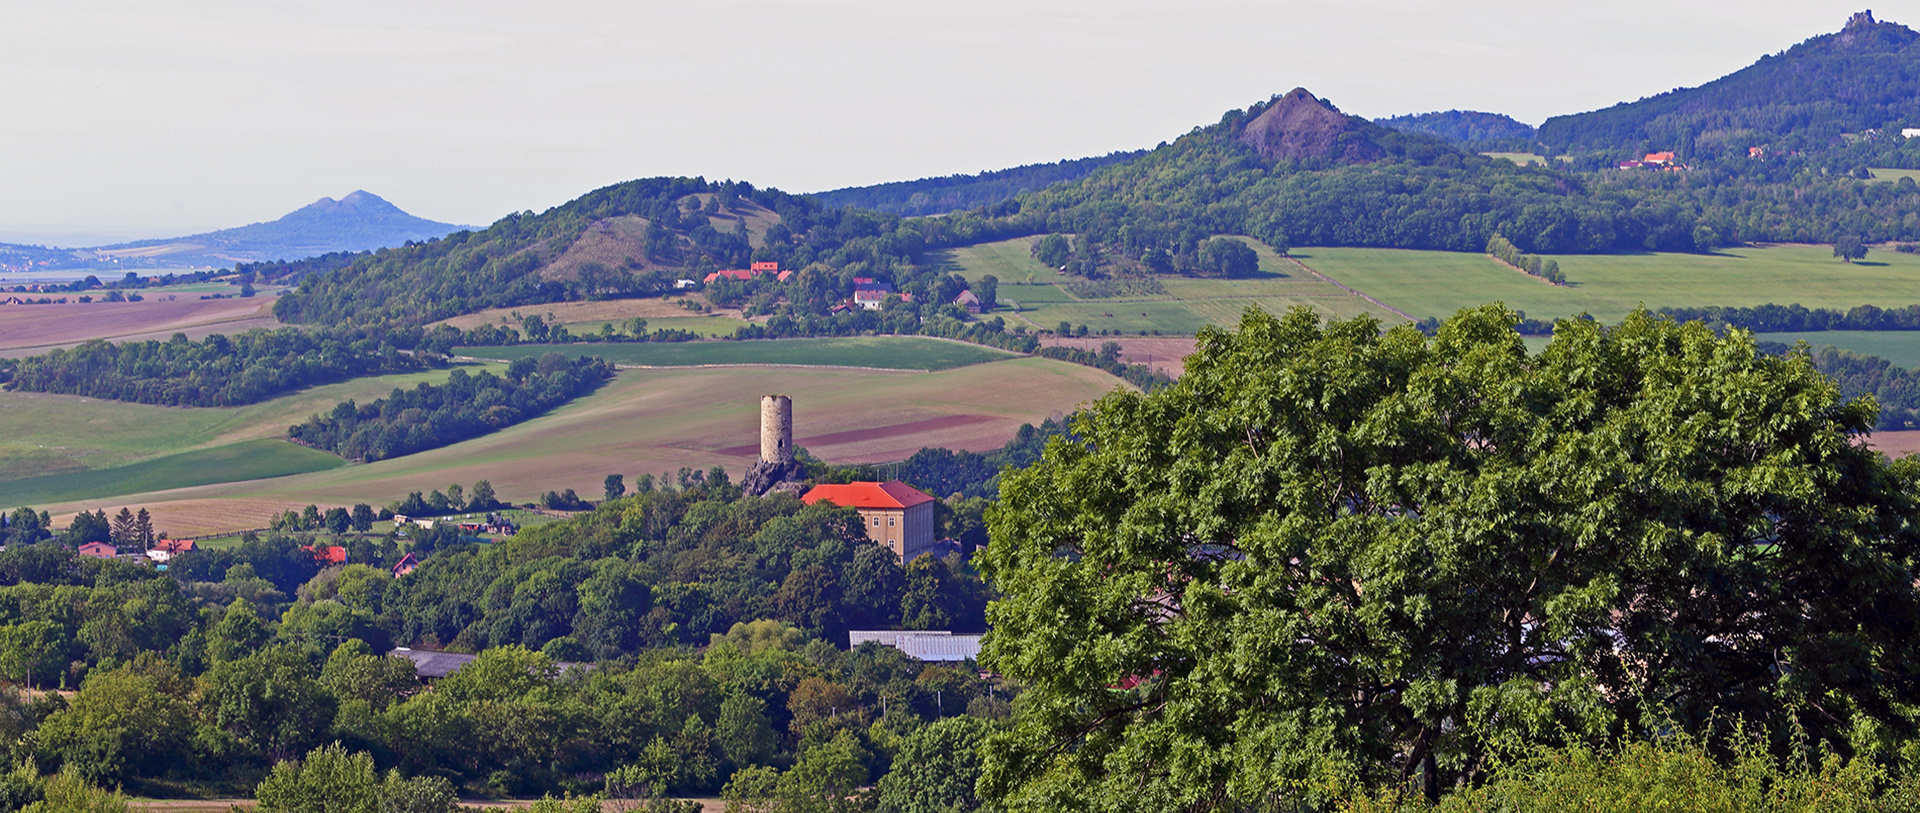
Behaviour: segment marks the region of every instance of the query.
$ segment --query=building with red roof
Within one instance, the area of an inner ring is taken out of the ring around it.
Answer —
[[[88,557],[109,559],[114,558],[119,554],[116,547],[110,544],[98,542],[89,542],[79,546],[79,555]]]
[[[343,546],[327,546],[323,545],[317,546],[308,545],[301,548],[311,553],[315,561],[325,565],[344,565],[348,562],[347,549]]]
[[[817,485],[804,494],[801,500],[809,505],[824,502],[857,509],[868,537],[886,546],[900,558],[903,564],[934,548],[934,498],[900,481]]]
[[[778,261],[756,261],[751,263],[750,270],[756,273],[778,273],[780,269]]]
[[[704,279],[705,284],[711,284],[721,278],[727,278],[742,281],[750,280],[755,273],[745,269],[728,269],[709,273]]]

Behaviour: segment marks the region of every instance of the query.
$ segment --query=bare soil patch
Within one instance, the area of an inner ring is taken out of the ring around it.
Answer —
[[[1896,459],[1920,451],[1920,430],[1903,430],[1893,431],[1874,432],[1866,441],[1867,445]]]
[[[264,297],[202,300],[195,294],[148,293],[146,301],[114,303],[107,302],[0,306],[0,356],[21,357],[72,346],[91,339],[122,341],[167,338],[178,331],[196,339],[212,333],[237,333],[255,327],[277,327],[281,324],[272,316],[272,299]]]
[[[149,511],[157,530],[165,532],[171,538],[196,538],[267,527],[272,518],[288,510],[299,511],[312,501],[266,498],[168,500],[152,494],[149,499],[128,501],[114,498],[84,501],[82,511],[104,510],[111,516],[123,506],[135,511],[145,508]],[[54,516],[54,525],[61,528],[70,523],[75,511]],[[351,507],[343,503],[329,503],[323,500],[318,506],[323,510],[334,506]]]
[[[1189,337],[1051,337],[1040,340],[1043,346],[1059,346],[1096,351],[1107,341],[1119,342],[1121,348],[1120,359],[1126,363],[1147,365],[1164,374],[1177,377],[1184,371],[1184,358],[1196,349],[1196,339]]]

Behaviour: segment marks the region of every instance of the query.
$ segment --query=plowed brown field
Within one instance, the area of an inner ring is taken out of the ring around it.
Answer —
[[[43,353],[51,349],[69,347],[94,338],[121,341],[165,339],[178,331],[196,339],[215,333],[233,334],[257,327],[277,327],[281,325],[272,315],[270,297],[199,300],[197,294],[148,293],[146,301],[114,303],[107,302],[0,306],[0,357],[21,357]]]

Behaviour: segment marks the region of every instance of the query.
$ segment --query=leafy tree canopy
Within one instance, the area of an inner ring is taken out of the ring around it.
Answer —
[[[1369,318],[1322,325],[1310,310],[1246,314],[1237,331],[1205,330],[1181,380],[1157,394],[1113,393],[1076,421],[1073,442],[1054,440],[1038,465],[1004,477],[981,567],[1000,592],[982,662],[1028,687],[1013,727],[988,749],[983,790],[1015,809],[1257,809],[1331,778],[1437,789],[1485,775],[1492,757],[1511,749],[1752,722],[1752,730],[1793,731],[1838,750],[1873,748],[1853,731],[1910,732],[1917,684],[1914,461],[1888,462],[1856,442],[1875,420],[1871,399],[1844,400],[1803,354],[1766,356],[1749,339],[1636,312],[1618,327],[1563,321],[1545,350],[1531,356],[1513,329],[1517,314],[1492,305],[1458,314],[1430,339],[1407,327],[1384,332]]]

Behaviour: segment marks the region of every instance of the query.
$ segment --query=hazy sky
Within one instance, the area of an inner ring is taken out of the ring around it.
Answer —
[[[1557,2],[1404,0],[1201,2],[945,0],[551,0],[428,2],[413,0],[0,0],[0,240],[73,245],[178,234],[272,219],[315,199],[365,188],[422,217],[482,226],[513,210],[543,210],[604,184],[660,174],[734,178],[797,192],[992,169],[1149,146],[1298,85],[1366,117],[1455,108],[1503,112],[1530,123],[1710,80],[1815,35],[1838,30],[1857,5],[1819,0]],[[1885,7],[1879,17],[1920,26],[1920,15]]]

